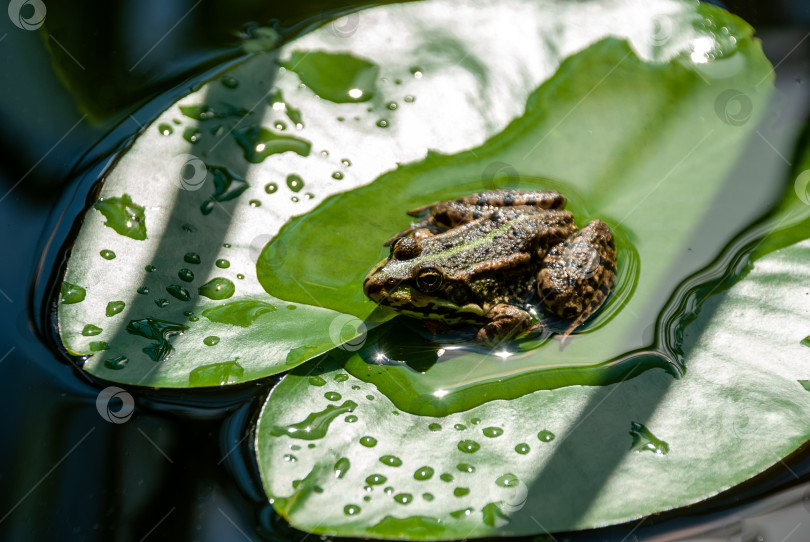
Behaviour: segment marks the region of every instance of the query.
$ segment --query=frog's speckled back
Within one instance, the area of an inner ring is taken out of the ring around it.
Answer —
[[[493,268],[493,262],[499,270],[505,270],[504,263],[518,255],[525,254],[533,261],[537,261],[544,256],[546,247],[559,243],[571,235],[576,229],[571,213],[564,210],[538,211],[532,207],[497,208],[483,217],[458,227],[422,240],[421,264],[429,259],[433,265],[439,265],[447,275],[481,273]]]
[[[616,253],[610,229],[602,221],[594,221],[579,232],[570,212],[562,209],[566,202],[565,196],[553,191],[524,192],[512,190],[497,190],[432,204],[409,212],[422,219],[393,237],[390,256],[375,266],[364,281],[364,291],[369,298],[409,315],[453,323],[464,321],[486,322],[477,335],[481,340],[492,343],[511,337],[539,325],[525,308],[527,302],[542,306],[547,312],[574,322],[566,335],[595,312],[604,301],[613,285]],[[584,254],[594,255],[594,269],[585,270]]]

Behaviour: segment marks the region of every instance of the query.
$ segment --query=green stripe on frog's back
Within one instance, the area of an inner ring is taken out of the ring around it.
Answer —
[[[528,220],[532,215],[520,215],[507,221],[502,225],[483,236],[467,243],[463,243],[440,252],[421,255],[413,259],[401,261],[388,261],[386,268],[379,271],[379,275],[383,277],[398,276],[402,269],[411,269],[420,267],[422,263],[428,263],[458,255],[466,251],[471,251],[482,246],[490,244],[494,242],[494,238],[505,233],[512,227],[517,224]]]

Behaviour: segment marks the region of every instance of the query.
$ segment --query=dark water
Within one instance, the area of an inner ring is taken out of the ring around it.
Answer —
[[[239,389],[227,395],[156,392],[139,396],[133,416],[126,424],[102,420],[95,405],[99,389],[58,358],[40,335],[47,331],[47,307],[43,303],[51,275],[60,263],[52,247],[67,238],[75,218],[84,206],[92,183],[111,155],[162,109],[205,78],[206,69],[238,57],[237,35],[250,33],[258,24],[272,24],[291,36],[305,31],[327,14],[355,7],[361,2],[315,2],[297,3],[200,1],[130,0],[100,5],[85,1],[47,5],[46,24],[38,31],[23,31],[0,16],[0,54],[4,65],[0,97],[3,159],[0,166],[0,229],[6,256],[0,271],[0,384],[2,391],[0,466],[0,540],[301,540],[305,535],[287,527],[264,503],[249,451],[252,437],[249,428],[266,384]],[[810,475],[810,453],[800,453],[744,486],[701,505],[629,525],[556,538],[576,540],[693,540],[692,532],[717,524],[748,525],[739,529],[750,541],[773,526],[755,527],[753,506],[772,502],[777,491],[796,486]],[[810,4],[784,0],[775,3],[725,2],[728,8],[758,27],[764,49],[777,68],[777,86],[785,93],[784,115],[794,123],[804,119],[808,104],[806,88],[810,40],[804,41],[810,22]],[[782,155],[792,156],[795,140],[776,142]],[[799,529],[791,540],[804,539]]]

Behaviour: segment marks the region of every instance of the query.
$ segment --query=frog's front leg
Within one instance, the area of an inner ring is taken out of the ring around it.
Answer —
[[[595,220],[563,242],[550,248],[543,261],[543,266],[538,276],[538,293],[544,306],[555,315],[572,321],[563,335],[563,339],[589,318],[602,305],[612,289],[615,280],[616,266],[616,251],[612,234],[608,226],[600,220]]]
[[[497,304],[488,311],[485,316],[490,321],[477,331],[476,339],[490,345],[495,345],[518,335],[528,330],[531,326],[532,317],[528,312],[513,305],[505,304]]]

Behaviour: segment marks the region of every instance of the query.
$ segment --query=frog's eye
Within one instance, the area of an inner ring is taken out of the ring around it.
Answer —
[[[399,238],[392,247],[391,253],[394,258],[401,261],[413,259],[421,253],[421,248],[416,240],[411,236]]]
[[[443,280],[443,276],[441,272],[434,268],[426,268],[419,272],[416,282],[418,288],[425,292],[431,292],[435,291],[441,287]]]

